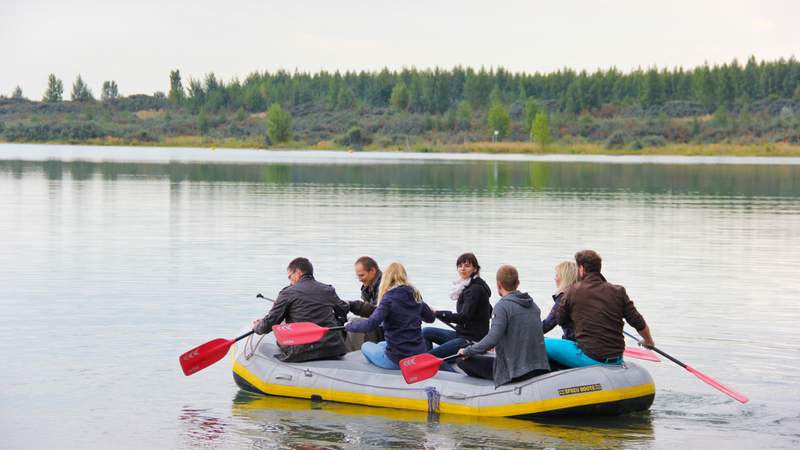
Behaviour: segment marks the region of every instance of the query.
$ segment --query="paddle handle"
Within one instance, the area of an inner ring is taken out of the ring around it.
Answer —
[[[457,359],[463,357],[463,355],[455,354],[444,358],[440,361],[445,362],[446,362]]]
[[[254,330],[250,330],[250,331],[236,338],[235,338],[233,342],[236,342],[249,336],[255,333],[255,331]]]

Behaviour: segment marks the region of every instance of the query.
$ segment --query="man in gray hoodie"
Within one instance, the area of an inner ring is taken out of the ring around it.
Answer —
[[[457,363],[468,375],[488,379],[493,379],[496,387],[507,383],[520,381],[549,372],[550,367],[544,344],[540,310],[529,295],[518,291],[519,277],[517,269],[509,265],[503,265],[498,269],[496,277],[498,291],[502,297],[495,305],[489,333],[480,341],[457,352],[465,358]],[[493,346],[496,351],[496,357],[484,356]]]

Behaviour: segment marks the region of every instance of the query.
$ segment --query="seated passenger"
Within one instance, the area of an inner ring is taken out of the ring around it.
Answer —
[[[368,256],[362,256],[355,261],[354,268],[356,276],[361,284],[361,300],[349,301],[350,312],[364,318],[368,318],[377,307],[377,302],[378,292],[382,277],[382,273],[376,261],[372,258]],[[377,343],[383,340],[383,331],[380,327],[367,333],[347,333],[346,344],[348,352],[360,349],[363,343],[367,341]],[[357,318],[352,321],[359,321],[364,319]]]
[[[623,317],[643,338],[643,342],[646,347],[652,347],[654,343],[646,322],[627,295],[624,287],[608,283],[601,273],[601,257],[591,249],[576,253],[575,258],[578,270],[578,282],[568,289],[556,315],[557,322],[561,325],[574,323],[576,341],[546,338],[547,355],[554,360],[568,367],[579,367],[603,364],[621,364],[625,346],[623,332]]]
[[[502,296],[495,306],[490,331],[481,341],[457,351],[466,358],[458,362],[458,366],[471,376],[493,380],[496,387],[507,383],[520,381],[549,372],[549,364],[544,345],[540,311],[529,295],[518,291],[519,281],[518,271],[513,266],[503,265],[498,269],[496,277],[498,292]],[[496,349],[496,357],[480,356],[493,347]]]
[[[282,323],[311,322],[323,327],[333,327],[338,325],[337,317],[346,317],[350,306],[339,298],[333,287],[314,280],[313,267],[309,260],[301,257],[291,261],[287,268],[287,273],[290,285],[281,290],[270,311],[264,318],[253,322],[253,330],[258,334],[266,334],[272,332],[272,326]],[[289,347],[281,347],[281,352],[276,358],[286,362],[298,362],[339,357],[346,353],[342,332],[327,333],[320,341],[314,343]]]
[[[346,331],[364,333],[375,329],[383,323],[385,341],[379,343],[365,342],[361,348],[363,354],[370,363],[382,368],[399,370],[399,361],[406,357],[426,352],[420,328],[422,320],[431,324],[435,319],[432,310],[423,302],[420,294],[409,282],[405,268],[398,262],[389,265],[383,274],[378,295],[378,306],[366,321],[348,322],[345,327]]]
[[[556,315],[564,296],[565,291],[577,281],[577,267],[575,263],[570,261],[565,261],[555,266],[555,281],[557,289],[553,297],[554,303],[547,317],[542,321],[543,329],[545,335],[557,325],[556,319]],[[561,327],[563,331],[562,339],[573,341],[575,340],[574,326],[570,323],[567,323]]]
[[[455,323],[455,330],[432,327],[427,327],[422,330],[428,352],[440,358],[444,358],[456,354],[459,349],[466,346],[472,341],[476,342],[482,339],[488,332],[492,309],[489,299],[491,292],[489,287],[479,274],[480,268],[476,256],[472,253],[464,253],[458,257],[456,263],[459,277],[454,283],[450,295],[451,300],[456,301],[456,312],[436,310],[435,317],[446,323]],[[434,349],[433,344],[438,344]]]

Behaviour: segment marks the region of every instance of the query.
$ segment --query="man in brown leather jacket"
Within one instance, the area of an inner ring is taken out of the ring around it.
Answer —
[[[294,258],[287,267],[287,275],[291,284],[281,291],[268,314],[264,318],[253,322],[253,328],[257,334],[265,334],[271,332],[273,326],[281,323],[312,322],[323,327],[334,327],[340,325],[335,317],[346,317],[350,305],[340,299],[332,286],[316,281],[313,275],[313,267],[307,258]],[[288,347],[281,347],[282,352],[277,359],[288,362],[297,362],[337,357],[346,353],[343,335],[339,332],[328,332],[320,341],[310,344]]]
[[[646,322],[627,295],[624,287],[607,282],[601,273],[601,257],[593,250],[584,250],[574,254],[578,270],[578,281],[565,292],[565,298],[556,314],[557,322],[561,325],[573,322],[575,327],[575,336],[579,353],[574,360],[561,363],[574,367],[602,363],[621,363],[625,346],[623,332],[623,319],[638,331],[643,338],[644,345],[652,347],[654,343]],[[561,340],[548,340],[548,353],[552,355],[562,352],[552,352],[550,347],[555,343],[562,344]]]

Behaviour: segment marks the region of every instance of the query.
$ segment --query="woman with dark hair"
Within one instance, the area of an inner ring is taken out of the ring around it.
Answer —
[[[445,329],[433,327],[426,327],[421,331],[429,353],[441,358],[456,354],[460,348],[467,346],[472,341],[480,341],[488,332],[492,308],[489,302],[491,291],[488,285],[480,276],[480,266],[475,255],[471,253],[464,253],[458,257],[456,264],[459,277],[453,284],[450,295],[451,300],[456,301],[456,311],[435,311],[436,318],[448,324],[455,324],[452,329]],[[432,346],[437,343],[437,347]]]

